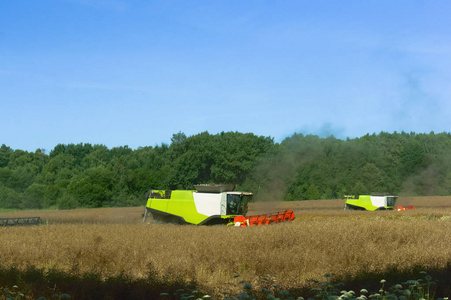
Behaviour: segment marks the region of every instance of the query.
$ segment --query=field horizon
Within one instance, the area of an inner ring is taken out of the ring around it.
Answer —
[[[5,212],[0,212],[0,218],[29,217],[40,217],[45,222],[52,224],[102,223],[109,224],[141,224],[145,206],[144,200],[143,205],[134,207],[84,208],[64,210],[17,210]],[[297,218],[304,215],[321,216],[330,214],[335,215],[342,215],[345,199],[331,199],[329,200],[314,200],[266,202],[254,202],[250,203],[247,215],[270,213],[288,209],[293,210]],[[422,196],[410,197],[399,197],[395,206],[406,206],[413,205],[417,210],[410,211],[409,214],[424,214],[435,213],[440,214],[444,208],[451,208],[451,196]],[[351,211],[347,213],[356,214],[360,213],[373,214],[380,212],[355,212]]]

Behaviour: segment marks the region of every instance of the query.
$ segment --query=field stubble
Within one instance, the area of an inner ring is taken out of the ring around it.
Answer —
[[[326,273],[342,276],[354,276],[362,271],[380,273],[394,268],[401,271],[421,266],[426,269],[445,268],[451,264],[451,199],[435,197],[431,199],[408,199],[399,205],[413,204],[417,209],[410,211],[390,211],[370,212],[342,211],[344,200],[332,200],[252,204],[249,213],[261,213],[284,209],[293,209],[297,217],[296,221],[268,226],[242,228],[213,226],[205,227],[152,224],[143,224],[140,215],[144,208],[121,208],[63,211],[40,211],[0,214],[1,217],[40,215],[49,225],[30,227],[0,228],[0,266],[24,268],[31,265],[38,268],[55,269],[75,273],[94,272],[107,276],[125,274],[134,278],[144,278],[152,271],[161,276],[183,276],[187,281],[194,280],[206,290],[217,295],[220,291],[235,292],[239,289],[233,276],[237,274],[255,287],[260,286],[262,277],[270,278],[271,282],[287,289],[311,286],[310,279],[321,280]]]

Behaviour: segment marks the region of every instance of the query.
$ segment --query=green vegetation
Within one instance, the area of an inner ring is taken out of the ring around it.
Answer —
[[[302,296],[297,293],[288,291],[281,289],[279,285],[271,284],[270,280],[266,278],[261,279],[267,282],[266,286],[259,289],[254,289],[252,285],[243,280],[239,282],[243,287],[243,292],[231,298],[224,298],[224,300],[238,300],[245,299],[254,300],[258,299],[279,300],[283,299],[290,300],[328,300],[332,299],[349,300],[360,300],[373,299],[388,300],[392,299],[413,300],[435,300],[445,300],[449,297],[441,298],[436,298],[435,294],[437,287],[437,282],[432,279],[433,278],[425,272],[421,272],[425,279],[410,280],[394,285],[387,289],[386,286],[386,280],[382,279],[380,282],[381,286],[379,290],[371,292],[363,288],[357,293],[352,290],[344,290],[346,284],[342,282],[336,283],[328,281],[332,275],[328,274],[324,275],[327,280],[322,282],[312,280],[318,286],[311,289]],[[191,291],[182,290],[181,299],[210,299],[210,295],[199,295],[197,290]],[[196,295],[196,297],[189,297],[192,295]]]
[[[47,300],[72,299],[160,299],[159,295],[165,291],[174,294],[176,290],[187,285],[180,277],[175,274],[165,277],[157,277],[151,269],[146,278],[138,279],[134,279],[122,274],[115,276],[104,277],[94,272],[80,274],[74,271],[70,272],[64,272],[54,269],[46,270],[37,268],[30,266],[24,270],[20,270],[14,267],[6,268],[0,266],[0,299],[14,300],[25,299]]]
[[[199,290],[195,282],[185,283],[179,279],[175,280],[162,279],[156,280],[151,272],[148,278],[141,280],[132,280],[122,275],[101,280],[97,274],[93,273],[76,276],[53,270],[46,272],[34,268],[30,268],[23,272],[18,272],[14,267],[8,270],[0,269],[3,272],[12,273],[15,280],[32,279],[33,284],[24,283],[27,287],[27,292],[22,292],[16,284],[12,288],[0,287],[0,299],[18,300],[31,298],[39,300],[56,299],[145,299],[176,299],[185,300],[194,299],[201,300],[214,298],[204,291]],[[270,279],[262,277],[265,287],[255,288],[244,280],[238,282],[242,287],[242,292],[234,296],[227,292],[221,293],[224,300],[255,300],[259,299],[276,300],[324,300],[336,299],[349,300],[362,300],[373,299],[388,300],[392,299],[411,300],[447,300],[448,297],[441,298],[436,296],[437,282],[425,272],[421,272],[423,279],[410,280],[387,287],[384,279],[380,281],[381,286],[378,291],[369,291],[362,287],[359,292],[345,289],[346,284],[342,282],[334,283],[330,281],[331,274],[325,274],[327,280],[322,282],[313,280],[315,287],[302,293],[284,290]],[[56,286],[63,286],[72,292],[75,298],[66,293],[62,293],[57,290]],[[54,275],[63,276],[64,282]],[[239,274],[233,277],[238,278]]]
[[[230,132],[213,135],[206,132],[188,137],[180,132],[173,135],[171,144],[142,147],[134,150],[126,146],[109,149],[102,145],[80,144],[58,145],[48,154],[40,148],[33,153],[13,149],[3,144],[0,148],[0,209],[38,209],[55,207],[61,209],[144,205],[144,193],[149,189],[192,189],[196,183],[236,183],[240,189],[255,192],[255,200],[297,200],[341,198],[343,194],[367,194],[379,192],[416,196],[427,195],[451,195],[451,151],[451,133],[434,134],[396,133],[391,134],[383,132],[352,139],[340,140],[333,137],[323,138],[311,135],[295,134],[276,144],[272,138],[246,133]]]

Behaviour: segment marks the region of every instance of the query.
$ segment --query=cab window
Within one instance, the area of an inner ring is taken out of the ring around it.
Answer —
[[[246,195],[236,194],[228,194],[227,197],[227,214],[230,215],[235,215],[246,214],[248,202],[250,201],[250,196]]]

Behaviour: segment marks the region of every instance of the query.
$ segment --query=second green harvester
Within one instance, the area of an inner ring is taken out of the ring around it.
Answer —
[[[344,210],[366,210],[370,211],[379,210],[390,210],[394,209],[396,201],[398,197],[391,195],[386,195],[375,194],[371,195],[346,195],[342,198],[346,199]]]

